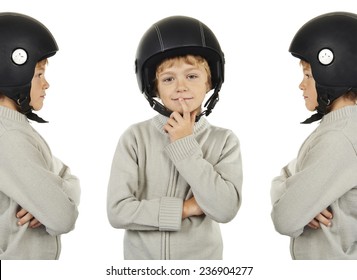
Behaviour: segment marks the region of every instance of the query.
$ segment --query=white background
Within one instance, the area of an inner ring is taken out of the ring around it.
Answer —
[[[60,49],[54,57],[50,58],[47,70],[47,78],[51,86],[47,92],[45,107],[38,113],[50,124],[34,124],[50,145],[53,153],[71,167],[73,173],[80,178],[82,191],[79,217],[74,231],[62,237],[62,253],[58,262],[18,262],[12,261],[2,262],[3,279],[19,279],[32,276],[38,279],[62,279],[66,277],[87,277],[91,279],[106,279],[105,269],[113,265],[118,268],[126,266],[137,267],[164,265],[177,267],[220,266],[255,266],[251,279],[275,278],[280,279],[325,276],[348,278],[351,273],[357,271],[355,263],[347,262],[295,262],[290,260],[289,238],[276,233],[270,218],[270,184],[273,177],[279,174],[280,168],[295,157],[302,142],[317,125],[300,125],[301,121],[312,115],[306,110],[298,85],[302,77],[298,62],[288,51],[289,45],[295,33],[308,20],[323,13],[334,11],[347,11],[357,13],[357,2],[352,0],[299,1],[255,0],[248,1],[188,0],[115,1],[111,0],[91,1],[1,0],[0,10],[24,13],[36,18],[48,27],[56,39]],[[124,262],[122,248],[123,230],[114,229],[109,225],[106,214],[106,193],[112,159],[118,139],[125,129],[133,123],[150,118],[156,114],[150,107],[138,89],[134,68],[135,52],[141,36],[155,22],[170,15],[183,15],[195,17],[209,26],[216,35],[225,54],[226,62],[226,74],[220,101],[208,119],[213,124],[232,129],[241,141],[244,174],[242,207],[233,221],[221,226],[224,242],[224,262]]]

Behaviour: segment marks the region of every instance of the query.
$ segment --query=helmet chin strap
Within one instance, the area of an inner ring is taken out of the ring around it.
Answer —
[[[195,122],[198,122],[199,120],[203,115],[208,116],[212,111],[215,106],[219,100],[219,93],[220,87],[216,87],[213,94],[210,97],[206,102],[204,106],[206,109],[198,115],[197,114]],[[156,100],[149,94],[145,90],[144,95],[147,100],[152,108],[159,113],[167,117],[170,117],[173,112]]]
[[[48,122],[44,120],[37,115],[32,111],[33,109],[30,105],[30,96],[27,94],[20,94],[20,96],[18,100],[16,100],[16,102],[20,107],[21,112],[29,119],[35,121],[39,123],[48,123]]]

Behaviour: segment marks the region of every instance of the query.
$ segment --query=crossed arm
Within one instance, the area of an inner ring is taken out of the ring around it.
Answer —
[[[276,230],[282,234],[296,237],[302,234],[305,226],[315,229],[319,229],[321,225],[330,226],[332,225],[333,214],[329,206],[338,199],[355,185],[354,178],[356,168],[355,153],[347,138],[342,133],[334,132],[330,132],[329,134],[314,140],[314,142],[310,141],[308,150],[304,156],[300,156],[298,169],[294,167],[294,161],[282,169],[281,175],[275,178],[272,183],[271,194],[273,208],[271,214]],[[346,162],[350,163],[342,167],[335,163]],[[339,143],[338,147],[333,143]]]
[[[18,204],[20,208],[14,214],[18,218],[17,223],[21,226],[28,222],[31,228],[36,228],[43,224],[50,235],[58,235],[72,230],[78,215],[78,208],[80,193],[79,180],[71,174],[69,168],[57,159],[51,155],[50,151],[46,151],[46,146],[40,144],[35,141],[28,141],[27,136],[20,132],[13,130],[1,136],[1,145],[4,149],[2,151],[1,160],[0,177],[7,183],[2,185],[1,191]],[[17,152],[15,158],[13,154],[15,149]]]

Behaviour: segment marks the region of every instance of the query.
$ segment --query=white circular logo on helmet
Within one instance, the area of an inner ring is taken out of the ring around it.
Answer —
[[[19,49],[14,50],[12,54],[12,59],[15,64],[20,65],[24,65],[22,64],[26,63],[28,56],[27,57],[27,52],[23,49],[19,48]]]
[[[323,49],[319,52],[318,57],[318,59],[320,63],[324,65],[328,65],[331,64],[334,59],[334,55],[332,51],[329,49]]]

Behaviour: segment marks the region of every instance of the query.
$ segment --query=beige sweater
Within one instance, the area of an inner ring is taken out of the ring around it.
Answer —
[[[281,175],[273,180],[271,191],[272,205],[273,203],[272,217],[276,230],[282,234],[291,236],[291,254],[293,259],[357,259],[357,106],[348,106],[330,113],[323,117],[321,124],[306,140],[303,144],[296,159],[282,169]],[[326,227],[321,224],[321,229],[314,230],[306,226],[314,217],[329,206],[333,214],[332,227]]]
[[[109,221],[113,227],[126,229],[124,240],[124,259],[221,259],[223,247],[219,223],[225,223],[231,221],[235,216],[241,204],[242,170],[239,142],[236,136],[229,130],[212,126],[203,118],[194,126],[194,134],[171,143],[163,128],[168,118],[158,115],[152,119],[132,126],[124,133],[120,139],[114,156],[108,189],[107,208]],[[194,195],[205,215],[181,219],[183,202]]]
[[[60,252],[60,235],[71,231],[74,227],[78,213],[77,207],[79,203],[80,191],[78,179],[70,173],[69,168],[53,156],[48,146],[41,136],[33,129],[24,115],[13,110],[0,106],[0,259],[58,259]],[[28,227],[29,223],[22,226],[17,225],[16,213],[20,208],[24,208],[36,217],[43,224],[40,228],[32,229]]]

